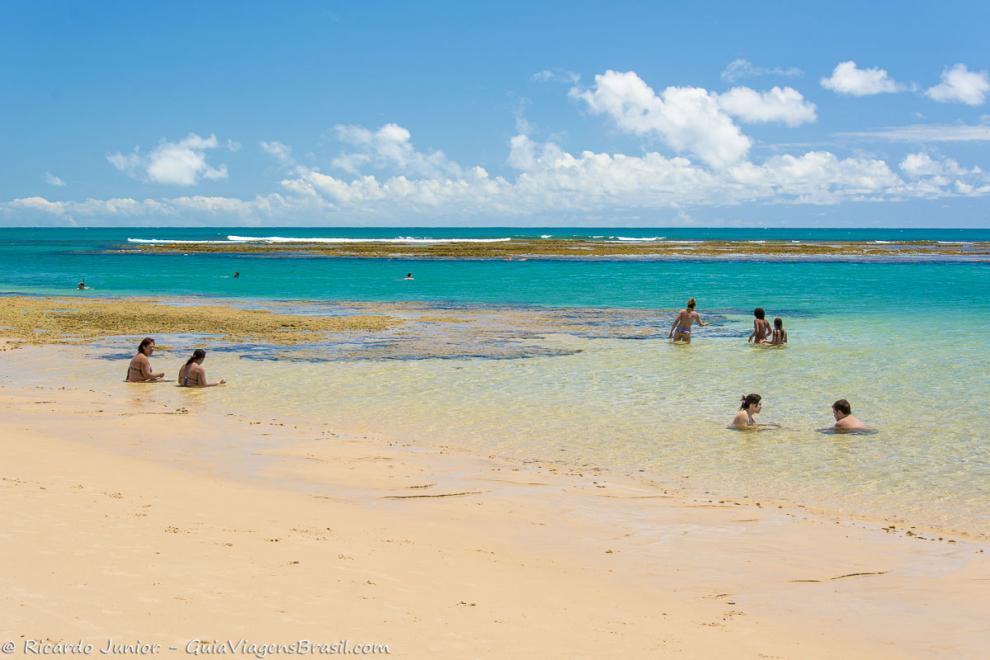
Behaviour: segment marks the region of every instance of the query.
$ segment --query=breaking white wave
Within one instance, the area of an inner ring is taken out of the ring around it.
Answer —
[[[617,240],[622,241],[649,242],[662,240],[666,237],[661,236],[651,237],[632,237],[616,236]]]
[[[507,237],[493,238],[427,238],[409,237],[381,238],[305,237],[285,237],[275,236],[259,237],[228,235],[226,240],[188,240],[127,238],[128,243],[147,244],[232,244],[250,243],[271,244],[290,244],[294,243],[307,244],[339,244],[362,243],[415,244],[481,243],[488,243],[507,242],[513,240]]]

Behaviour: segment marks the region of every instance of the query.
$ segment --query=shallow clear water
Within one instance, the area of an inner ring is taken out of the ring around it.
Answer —
[[[455,445],[482,452],[636,471],[641,469],[669,484],[734,496],[779,498],[871,517],[896,518],[980,534],[990,533],[990,447],[985,412],[990,386],[990,265],[945,263],[575,262],[491,262],[293,259],[75,254],[136,234],[136,230],[112,232],[80,245],[65,235],[27,243],[9,239],[0,249],[0,290],[65,291],[83,271],[97,294],[207,295],[216,297],[428,302],[435,312],[476,320],[498,305],[498,315],[456,331],[414,323],[384,337],[353,339],[350,346],[313,346],[293,356],[261,346],[210,352],[208,371],[233,381],[229,388],[196,394],[202,406],[243,410],[263,399],[273,413],[312,418],[354,431],[371,430],[418,443]],[[693,295],[717,326],[698,332],[692,347],[671,346],[656,336],[665,334],[671,311]],[[747,346],[753,305],[784,318],[792,343],[784,349]],[[761,392],[765,401],[763,421],[780,423],[780,430],[744,434],[726,429],[744,392]],[[835,436],[817,432],[831,423],[829,404],[839,397],[851,400],[855,413],[880,432],[867,436]],[[106,378],[119,376],[120,363],[99,361]],[[150,237],[176,237],[177,230],[140,230]],[[956,240],[958,236],[933,230],[932,240]],[[415,282],[400,281],[408,270],[416,274]],[[446,230],[448,236],[481,230]],[[873,240],[904,239],[881,233]],[[594,230],[614,235],[634,230]],[[186,396],[162,389],[162,397]]]

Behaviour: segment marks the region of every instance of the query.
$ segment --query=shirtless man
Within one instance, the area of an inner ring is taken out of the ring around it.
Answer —
[[[206,355],[204,349],[196,349],[193,354],[180,369],[178,376],[178,382],[180,387],[211,387],[225,384],[224,380],[212,383],[207,381],[205,370],[202,365]]]
[[[682,341],[689,344],[691,340],[692,323],[697,322],[700,328],[709,325],[703,321],[695,310],[696,304],[695,297],[688,300],[686,308],[681,310],[672,325],[668,336],[673,342]]]
[[[130,362],[127,373],[126,382],[157,382],[164,378],[165,373],[154,373],[151,367],[149,357],[153,352],[155,348],[155,340],[147,336],[139,345],[137,353]]]
[[[851,413],[851,405],[846,399],[841,399],[832,404],[832,409],[833,415],[836,421],[834,427],[836,431],[841,432],[859,430],[864,430],[868,428],[865,424]]]
[[[766,343],[768,338],[772,332],[769,324],[765,317],[765,310],[761,307],[757,307],[754,311],[754,330],[748,338],[747,342],[753,342],[757,344]]]

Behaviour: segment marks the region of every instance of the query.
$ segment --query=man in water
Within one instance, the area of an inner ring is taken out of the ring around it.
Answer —
[[[865,424],[851,413],[851,405],[846,399],[841,399],[832,404],[832,409],[833,415],[836,421],[834,427],[836,431],[841,432],[859,430],[864,430],[868,428]]]
[[[679,311],[678,315],[671,327],[668,338],[672,338],[672,342],[683,341],[689,344],[691,340],[692,324],[696,321],[700,328],[709,325],[701,319],[699,314],[695,311],[696,303],[695,297],[688,300],[686,308]]]
[[[409,281],[414,280],[414,278],[411,272],[405,276],[404,280]]]
[[[80,281],[77,286],[78,291],[79,290],[87,290],[88,288],[84,281]]]

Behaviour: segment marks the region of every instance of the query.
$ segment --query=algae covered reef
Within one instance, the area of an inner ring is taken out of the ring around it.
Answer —
[[[215,336],[231,341],[247,340],[289,345],[317,341],[330,333],[383,331],[403,323],[399,318],[383,315],[345,315],[323,316],[277,313],[261,309],[243,309],[223,304],[168,304],[152,299],[109,299],[50,297],[11,296],[0,298],[0,336],[13,343],[49,344],[54,343],[73,343],[105,337],[194,333]]]
[[[494,259],[543,258],[634,258],[653,259],[676,258],[772,258],[781,259],[846,258],[885,259],[935,257],[990,261],[990,242],[942,243],[936,241],[870,242],[720,241],[618,241],[575,239],[515,239],[498,242],[418,243],[413,244],[369,242],[327,243],[281,243],[253,242],[160,244],[122,245],[112,251],[146,254],[184,254],[297,255],[352,258]]]

